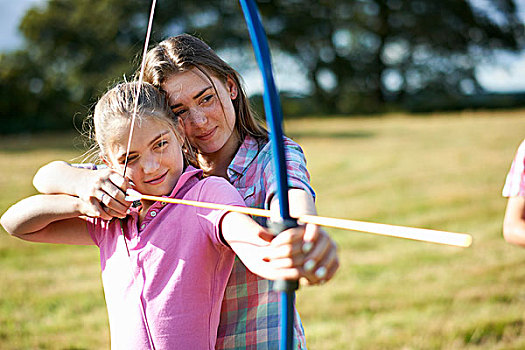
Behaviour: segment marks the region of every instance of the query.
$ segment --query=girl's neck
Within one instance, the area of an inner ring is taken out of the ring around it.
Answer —
[[[199,165],[199,168],[203,170],[205,176],[217,176],[222,177],[228,180],[227,170],[238,150],[241,144],[241,141],[237,132],[234,132],[224,146],[216,152],[207,154],[203,153],[197,153],[197,161]]]
[[[140,226],[148,211],[151,206],[153,205],[154,201],[142,200],[141,201],[141,206],[139,210],[139,214],[138,225]]]

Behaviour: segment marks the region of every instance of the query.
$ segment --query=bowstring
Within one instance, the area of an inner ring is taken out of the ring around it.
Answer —
[[[134,128],[138,106],[138,102],[143,81],[144,72],[145,68],[145,61],[150,38],[153,21],[154,13],[156,4],[156,0],[153,0],[150,12],[146,36],[142,57],[140,73],[139,72],[138,87],[135,96],[134,105],[130,130],[128,138],[124,168],[122,177],[125,177],[127,168],[130,149]]]
[[[152,0],[147,30],[142,57],[141,65],[138,82],[138,86],[136,90],[132,118],[126,151],[125,162],[122,176],[125,178],[128,162],[129,155],[134,129],[138,107],[138,102],[143,81],[145,66],[145,61],[150,39],[153,22],[153,20],[156,4],[156,0]],[[155,348],[152,335],[146,315],[144,303],[142,302],[142,298],[140,298],[140,304],[142,317],[147,334],[149,343],[151,350],[155,350]],[[130,252],[122,225],[122,220],[121,222],[122,235],[130,262],[130,269],[132,262]],[[134,285],[136,285],[136,281],[134,271],[131,271],[132,280]]]

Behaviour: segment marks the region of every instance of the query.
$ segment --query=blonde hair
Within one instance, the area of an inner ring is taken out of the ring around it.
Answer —
[[[105,157],[108,144],[121,122],[127,120],[132,121],[135,106],[135,102],[138,94],[137,109],[135,117],[135,121],[136,125],[140,125],[143,121],[153,118],[167,124],[172,128],[178,140],[182,145],[184,141],[172,116],[172,112],[169,108],[165,95],[152,85],[148,83],[126,82],[117,85],[105,93],[96,104],[93,116],[94,134],[92,137],[96,140],[98,147],[99,154]]]
[[[261,120],[259,120],[251,109],[245,92],[242,86],[240,75],[228,64],[224,61],[203,41],[193,36],[186,34],[182,34],[177,36],[168,38],[157,45],[147,53],[144,76],[144,80],[159,88],[171,75],[195,68],[202,72],[209,80],[216,91],[216,87],[211,79],[210,73],[225,84],[229,77],[233,80],[239,92],[237,98],[232,100],[236,116],[235,128],[241,140],[250,135],[259,141],[267,141],[268,134]]]

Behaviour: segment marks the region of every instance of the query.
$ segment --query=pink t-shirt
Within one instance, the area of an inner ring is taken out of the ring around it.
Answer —
[[[517,151],[508,174],[507,175],[505,184],[502,193],[503,196],[506,197],[525,196],[525,139],[520,145]]]
[[[109,222],[92,218],[88,224],[89,231],[95,243],[99,246],[102,271],[102,277],[110,325],[112,349],[150,349],[139,302],[143,304],[155,348],[160,349],[214,349],[217,335],[221,303],[234,260],[234,252],[221,241],[219,230],[220,221],[226,212],[189,206],[156,202],[150,208],[141,225],[137,227],[138,211],[134,210],[125,221],[115,219]],[[179,180],[170,197],[234,205],[245,205],[235,188],[224,179],[216,177],[201,179],[202,171],[189,167]],[[128,256],[121,229],[122,223],[131,257]]]

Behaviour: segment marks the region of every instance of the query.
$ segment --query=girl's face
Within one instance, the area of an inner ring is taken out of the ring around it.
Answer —
[[[144,194],[160,196],[169,195],[175,186],[183,170],[183,157],[181,147],[172,126],[153,117],[142,121],[140,125],[135,124],[129,154],[126,175],[135,185],[135,189]],[[103,161],[117,172],[123,173],[129,134],[132,121],[124,120],[107,145],[107,157]]]
[[[167,93],[169,105],[180,123],[191,145],[201,154],[212,154],[223,149],[236,149],[239,140],[235,128],[236,116],[232,101],[237,98],[237,87],[231,78],[224,83],[212,75],[210,75],[216,90],[214,88],[208,77],[195,68],[188,71],[174,74],[167,79],[161,88]]]

